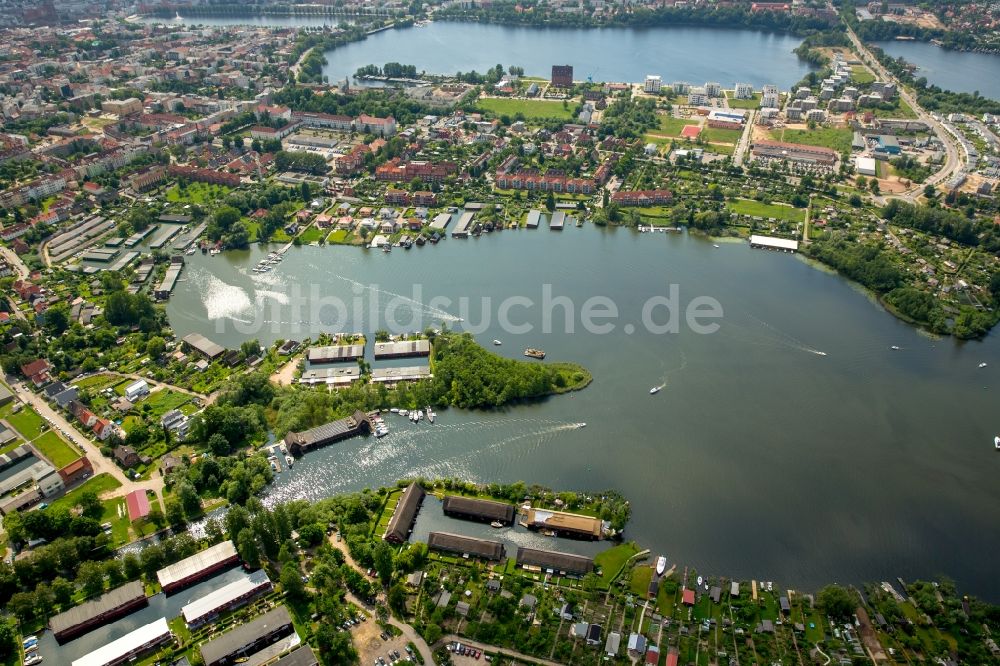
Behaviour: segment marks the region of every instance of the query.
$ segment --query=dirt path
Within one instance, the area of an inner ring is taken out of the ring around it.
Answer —
[[[299,363],[304,356],[304,352],[292,357],[289,361],[270,376],[270,381],[280,386],[288,386],[292,384],[294,380],[294,375]]]

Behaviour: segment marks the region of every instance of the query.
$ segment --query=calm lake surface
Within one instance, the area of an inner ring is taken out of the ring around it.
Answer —
[[[293,247],[273,272],[261,275],[250,272],[266,249],[191,257],[166,310],[178,336],[197,331],[230,348],[245,339],[301,338],[334,328],[371,333],[393,309],[410,331],[445,321],[453,328],[475,328],[478,342],[514,359],[529,345],[547,350],[547,360],[580,362],[593,372],[594,383],[581,392],[496,412],[440,411],[437,424],[415,424],[389,414],[390,436],[356,439],[309,454],[279,477],[270,493],[273,499],[311,498],[386,484],[408,475],[455,476],[483,482],[523,480],[561,489],[621,491],[631,500],[634,514],[626,535],[679,563],[707,573],[771,579],[808,589],[833,581],[856,582],[948,574],[977,595],[1000,599],[994,554],[1000,550],[1000,485],[996,481],[1000,460],[991,440],[1000,429],[997,409],[998,335],[972,344],[930,339],[892,317],[847,282],[794,256],[750,249],[743,243],[712,243],[693,237],[588,227],[563,231],[513,231],[386,253],[347,247]],[[682,308],[698,295],[716,298],[725,312],[718,333],[655,334],[642,327],[640,314],[647,299],[668,294],[676,284]],[[588,333],[579,323],[583,302],[596,295],[609,297],[620,311],[611,334]],[[564,308],[555,307],[551,332],[544,332],[543,288],[548,283],[553,298],[567,296],[576,312],[574,332],[566,332]],[[509,319],[535,328],[519,335],[504,331],[495,320],[502,299],[527,296],[535,306],[511,308]],[[492,297],[491,320],[482,326],[480,297]],[[300,294],[326,308],[292,310]],[[463,310],[457,304],[463,296],[475,303]],[[453,304],[430,303],[435,297],[449,297]],[[339,312],[331,298],[345,301]]]
[[[660,74],[665,82],[682,81],[698,84],[713,80],[731,88],[735,82],[748,82],[757,87],[771,83],[787,88],[798,82],[811,68],[792,52],[802,41],[791,35],[758,31],[688,26],[641,29],[623,28],[534,28],[451,22],[434,22],[426,26],[386,31],[326,53],[328,64],[324,71],[330,82],[342,81],[363,65],[396,62],[415,65],[419,71],[437,74],[488,70],[497,64],[522,66],[528,75],[550,77],[552,64],[573,64],[575,79],[601,81],[642,81],[647,74]],[[161,23],[196,24],[215,26],[238,25],[309,26],[337,25],[340,17],[197,17],[175,21],[151,19]]]
[[[889,41],[875,44],[894,57],[902,57],[909,62],[918,66],[917,77],[924,76],[929,82],[947,90],[970,93],[977,91],[984,97],[1000,100],[1000,55],[956,51],[943,49],[928,42],[908,41]]]

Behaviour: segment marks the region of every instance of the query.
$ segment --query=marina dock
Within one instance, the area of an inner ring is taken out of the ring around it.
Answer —
[[[541,212],[538,210],[532,209],[534,210],[530,210],[527,216],[525,226],[529,229],[537,229],[539,225],[541,217]]]
[[[172,237],[179,233],[183,227],[173,224],[163,224],[149,245],[150,249],[160,249],[166,245]]]
[[[565,213],[561,211],[556,211],[551,215],[549,225],[550,230],[557,231],[563,230],[567,217]]]
[[[456,238],[467,238],[469,234],[475,214],[472,212],[466,212],[461,215],[457,224],[452,233],[452,236]]]
[[[179,257],[174,257],[167,269],[163,279],[159,286],[155,290],[154,295],[157,300],[164,300],[168,299],[180,275],[183,268],[183,258]]]

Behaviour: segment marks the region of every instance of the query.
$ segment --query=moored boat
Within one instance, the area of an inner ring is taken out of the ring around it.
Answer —
[[[527,348],[524,352],[524,356],[537,359],[544,359],[546,354],[543,350],[532,348]]]
[[[494,521],[490,523],[490,526],[497,529],[501,528],[505,525],[498,521]]]
[[[289,468],[293,467],[294,461],[293,456],[287,455],[286,454],[285,459],[285,460]]]
[[[656,562],[655,569],[657,576],[662,576],[666,570],[667,560],[665,556],[659,556]]]

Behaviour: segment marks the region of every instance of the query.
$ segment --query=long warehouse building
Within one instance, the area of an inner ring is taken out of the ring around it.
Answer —
[[[152,623],[145,625],[114,641],[105,645],[90,653],[72,662],[72,666],[114,666],[135,661],[139,657],[173,638],[165,618],[160,618]]]
[[[273,589],[272,583],[264,570],[258,570],[239,579],[186,605],[181,609],[181,613],[188,627],[195,628],[203,625],[213,620],[223,613],[244,605],[258,596],[266,593]]]
[[[387,541],[398,544],[407,541],[419,510],[427,492],[417,483],[413,482],[403,491],[403,495],[398,502],[383,537]]]
[[[444,498],[443,505],[444,514],[453,517],[490,523],[495,521],[505,524],[511,524],[515,516],[515,507],[507,503],[453,495],[449,495]]]
[[[232,541],[228,540],[204,550],[176,563],[158,571],[157,577],[163,591],[168,594],[212,575],[239,562],[239,556]]]
[[[109,591],[93,600],[83,603],[53,617],[49,621],[49,626],[57,641],[61,644],[130,613],[149,604],[141,581],[133,581]]]
[[[594,562],[592,558],[560,552],[522,547],[519,546],[516,557],[516,564],[523,567],[536,567],[542,569],[550,569],[554,571],[561,571],[570,574],[583,575],[594,570]]]
[[[430,532],[428,536],[428,545],[430,549],[452,553],[464,556],[468,556],[497,561],[502,559],[505,554],[505,548],[502,542],[476,538],[445,532]]]
[[[199,649],[205,666],[225,666],[245,660],[246,657],[272,645],[281,639],[294,633],[292,619],[285,606],[280,606],[203,644]]]

